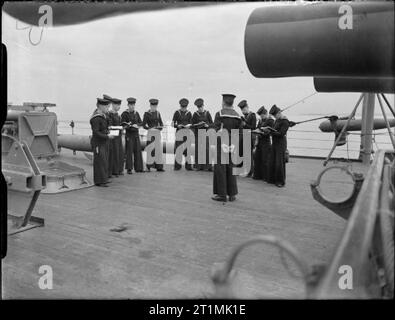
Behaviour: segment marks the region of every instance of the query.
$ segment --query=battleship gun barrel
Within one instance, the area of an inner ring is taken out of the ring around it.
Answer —
[[[322,132],[329,132],[340,131],[347,122],[347,120],[338,120],[334,123],[331,123],[329,119],[320,123],[319,128]],[[350,120],[348,125],[346,129],[348,131],[360,131],[362,127],[362,120],[358,119],[354,119],[356,120]],[[376,130],[385,129],[386,127],[386,121],[383,119],[374,119],[373,124],[373,129]],[[388,121],[390,127],[394,127],[395,125],[395,119],[389,119]]]
[[[394,60],[394,2],[336,2],[334,3],[309,3],[271,7],[258,8],[251,13],[246,26],[244,44],[246,63],[251,73],[256,77],[261,78],[301,76],[330,77],[350,77],[393,78],[395,73]]]
[[[91,136],[81,135],[65,134],[62,134],[58,135],[58,146],[64,148],[79,151],[92,152],[92,147],[90,142],[91,138]]]
[[[90,143],[91,137],[87,135],[67,134],[59,134],[58,137],[58,145],[59,147],[77,151],[92,152],[92,148]],[[174,142],[163,142],[163,153],[173,153],[174,147]],[[146,141],[142,140],[141,143],[142,149],[144,149],[146,145]],[[122,138],[122,144],[125,149],[125,142]]]
[[[26,111],[14,110],[8,110],[6,120],[9,121],[17,121],[20,114],[24,113]]]

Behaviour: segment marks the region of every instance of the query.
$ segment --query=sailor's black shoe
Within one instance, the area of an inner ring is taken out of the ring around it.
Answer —
[[[166,170],[162,169],[157,169],[157,172],[164,172]]]
[[[236,200],[236,196],[229,196],[229,201],[232,202]]]
[[[127,174],[132,174],[132,170],[127,170]]]
[[[211,198],[211,199],[215,201],[226,202],[227,202],[226,196],[222,197],[224,196],[220,196],[216,195]]]
[[[102,187],[109,187],[106,183],[103,183],[99,184],[95,184],[95,186]]]

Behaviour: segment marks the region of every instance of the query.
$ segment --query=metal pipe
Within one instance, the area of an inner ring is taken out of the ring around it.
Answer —
[[[385,111],[382,103],[381,98],[379,94],[377,94],[378,99],[381,110],[386,123],[387,128],[393,147],[395,151],[395,143],[394,138],[389,125],[387,117],[385,113]]]
[[[395,117],[395,112],[393,108],[391,106],[385,95],[382,93],[381,94],[381,95],[385,101],[387,105],[394,117]]]
[[[364,94],[362,93],[355,106],[347,121],[347,122],[343,127],[333,145],[331,150],[324,162],[323,165],[326,166],[337,145],[345,131],[351,120],[355,115],[356,111],[364,96]]]

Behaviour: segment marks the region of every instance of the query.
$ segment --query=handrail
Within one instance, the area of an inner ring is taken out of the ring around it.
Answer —
[[[375,297],[379,298],[380,296],[373,292],[374,285],[369,278],[371,275],[369,265],[369,255],[371,251],[374,237],[374,232],[378,217],[383,168],[385,161],[386,153],[393,153],[393,151],[378,150],[373,163],[368,172],[360,192],[350,216],[349,220],[339,245],[325,273],[316,288],[314,298],[370,298]],[[349,275],[352,282],[352,289],[348,288],[341,288],[339,282],[342,275],[340,266],[348,266],[352,272]]]

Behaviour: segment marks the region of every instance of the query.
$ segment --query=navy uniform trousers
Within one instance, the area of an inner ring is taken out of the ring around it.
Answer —
[[[143,161],[141,144],[139,134],[138,132],[134,133],[126,133],[125,136],[126,161],[126,169],[131,171],[134,167],[135,172],[139,172],[143,171]]]
[[[220,136],[217,139],[217,162],[214,166],[213,185],[213,193],[224,198],[226,195],[230,196],[234,196],[238,194],[237,180],[237,176],[233,172],[234,165],[231,160],[231,155],[229,152],[227,155],[228,159],[228,163],[221,164],[221,155],[223,151],[222,149]],[[241,125],[241,119],[235,111],[231,109],[231,110],[221,111],[216,114],[214,122],[214,127],[217,131],[221,128],[226,129],[230,133],[232,129],[240,129]]]

